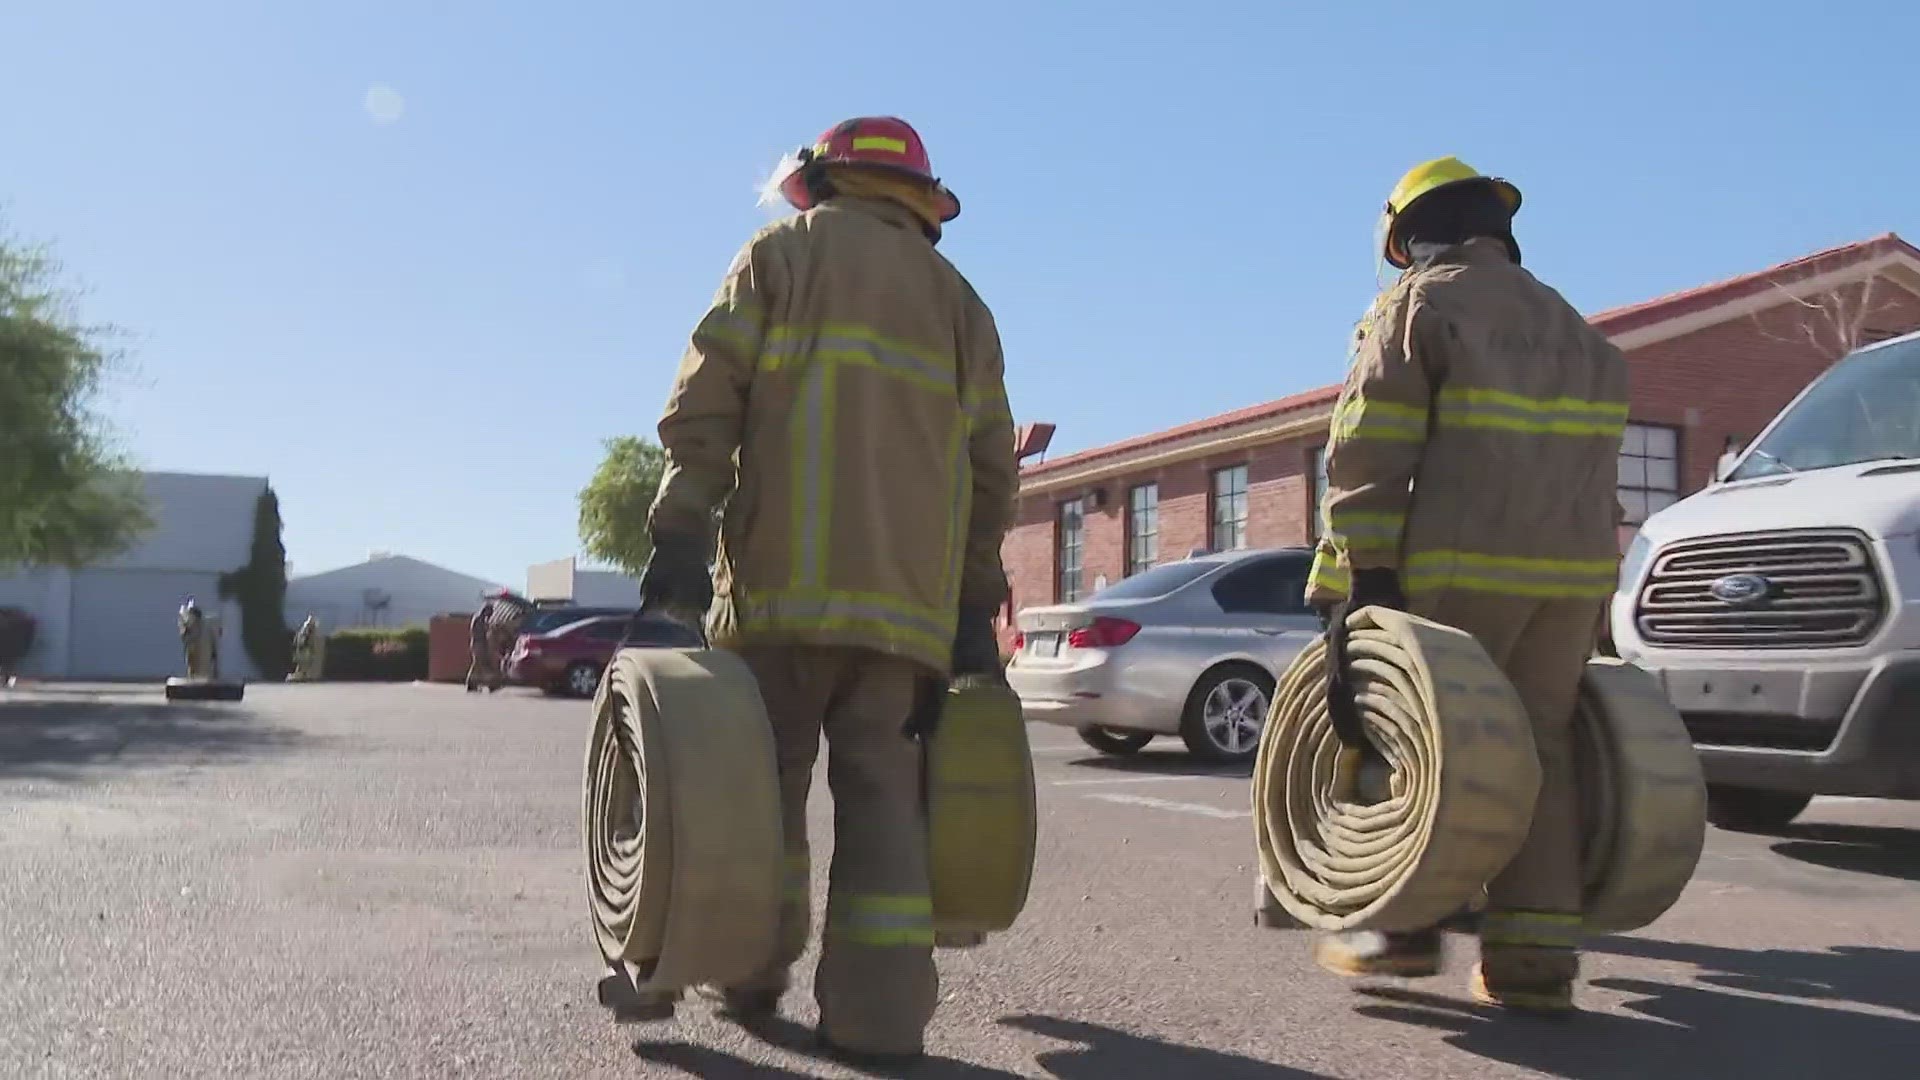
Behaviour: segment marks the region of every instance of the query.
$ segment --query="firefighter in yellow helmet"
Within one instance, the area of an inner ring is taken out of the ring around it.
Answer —
[[[919,738],[930,731],[949,677],[999,671],[993,614],[1008,593],[999,550],[1012,513],[1017,473],[999,337],[989,310],[935,246],[960,203],[933,175],[918,133],[896,118],[868,117],[840,123],[792,160],[773,186],[800,213],[763,229],[738,253],[711,306],[694,330],[658,430],[667,461],[648,525],[655,549],[642,578],[642,605],[706,612],[712,644],[739,652],[756,676],[774,726],[788,860],[779,952],[749,985],[702,989],[740,1017],[773,1012],[806,945],[810,923],[806,803],[821,736],[826,740],[836,828],[823,946],[815,983],[822,1046],[847,1058],[889,1061],[917,1058],[938,996]],[[710,577],[714,512],[724,505]]]
[[[1616,464],[1628,411],[1627,371],[1622,354],[1557,293],[1525,271],[1510,227],[1521,193],[1505,180],[1483,176],[1453,157],[1414,167],[1390,195],[1381,221],[1381,255],[1403,273],[1370,309],[1332,422],[1319,546],[1307,597],[1337,628],[1352,609],[1377,604],[1400,608],[1471,633],[1513,682],[1532,720],[1543,778],[1530,833],[1520,853],[1488,886],[1472,992],[1483,1003],[1554,1014],[1571,1010],[1582,908],[1580,850],[1570,730],[1577,690],[1618,565]],[[1433,975],[1439,971],[1442,939],[1437,928],[1413,933],[1360,932],[1322,937],[1316,954],[1321,965],[1343,974]],[[1329,708],[1353,692],[1338,665],[1330,665]]]

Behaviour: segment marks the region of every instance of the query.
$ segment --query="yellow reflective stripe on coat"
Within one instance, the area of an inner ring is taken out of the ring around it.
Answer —
[[[930,947],[934,944],[933,910],[930,895],[865,894],[846,897],[843,901],[837,898],[828,920],[828,932],[850,944],[880,947]]]
[[[696,342],[704,336],[734,347],[751,356],[757,353],[760,347],[761,315],[756,306],[723,302],[712,306],[695,328],[692,335]]]
[[[1570,560],[1501,556],[1455,551],[1419,551],[1408,556],[1402,572],[1402,584],[1409,593],[1454,589],[1547,599],[1604,598],[1614,591],[1617,580],[1617,561],[1613,559]]]
[[[1482,945],[1572,949],[1579,947],[1583,922],[1580,915],[1532,911],[1489,911],[1482,916],[1479,934]]]
[[[1322,590],[1338,595],[1344,596],[1349,592],[1351,580],[1349,570],[1340,564],[1332,555],[1324,551],[1316,554],[1309,575],[1309,589],[1314,590]]]
[[[828,458],[837,405],[837,370],[834,364],[816,364],[807,370],[799,396],[799,407],[792,419],[792,450],[790,461],[792,490],[799,495],[792,503],[791,562],[794,584],[801,587],[819,587],[825,580],[827,524],[832,518],[833,474]]]
[[[769,329],[759,355],[760,369],[773,373],[802,360],[861,366],[901,378],[934,392],[954,393],[956,384],[953,358],[932,352],[863,327],[849,324],[834,324],[811,328],[783,326]]]
[[[1395,402],[1372,400],[1356,394],[1337,408],[1331,420],[1331,437],[1335,440],[1366,440],[1408,442],[1422,442],[1427,438],[1428,417],[1426,409]]]
[[[880,594],[794,588],[777,590],[736,589],[737,615],[742,633],[748,634],[757,629],[777,630],[781,628],[856,629],[869,630],[910,645],[917,651],[933,650],[938,655],[950,649],[955,620],[941,613]]]
[[[1589,437],[1617,437],[1624,431],[1629,405],[1622,402],[1602,402],[1568,398],[1538,399],[1493,389],[1447,387],[1439,393],[1438,417],[1441,427],[1501,430],[1526,435]]]
[[[1351,545],[1357,543],[1373,546],[1397,546],[1405,529],[1406,517],[1404,513],[1385,511],[1343,510],[1335,508],[1323,515],[1326,532],[1331,540],[1337,544]]]

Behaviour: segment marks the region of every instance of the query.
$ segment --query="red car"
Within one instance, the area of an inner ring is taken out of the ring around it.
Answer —
[[[634,622],[628,615],[588,617],[544,632],[519,636],[507,660],[506,673],[513,683],[537,687],[550,694],[592,697],[608,664],[624,637],[632,648],[700,648],[703,642],[694,630],[673,621],[649,618]]]

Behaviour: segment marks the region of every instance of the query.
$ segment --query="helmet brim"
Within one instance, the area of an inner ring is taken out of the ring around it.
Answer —
[[[956,195],[941,181],[930,178],[916,170],[877,164],[861,163],[850,167],[883,170],[932,184],[939,202],[942,223],[954,220],[961,212],[961,204]],[[795,168],[780,184],[781,194],[791,207],[803,212],[812,209],[816,204],[806,177],[806,167]]]
[[[1409,202],[1396,213],[1389,209],[1383,211],[1382,222],[1384,230],[1383,256],[1388,264],[1404,271],[1411,265],[1411,260],[1398,233],[1398,221],[1411,209],[1436,192],[1459,189],[1465,185],[1484,185],[1492,189],[1507,207],[1509,220],[1518,213],[1523,201],[1522,192],[1512,183],[1500,177],[1479,176],[1460,179],[1437,185]]]

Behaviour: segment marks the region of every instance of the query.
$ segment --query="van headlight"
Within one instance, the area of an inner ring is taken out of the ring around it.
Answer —
[[[1630,591],[1636,583],[1649,558],[1653,545],[1642,532],[1635,536],[1620,564],[1617,588],[1623,592]]]

